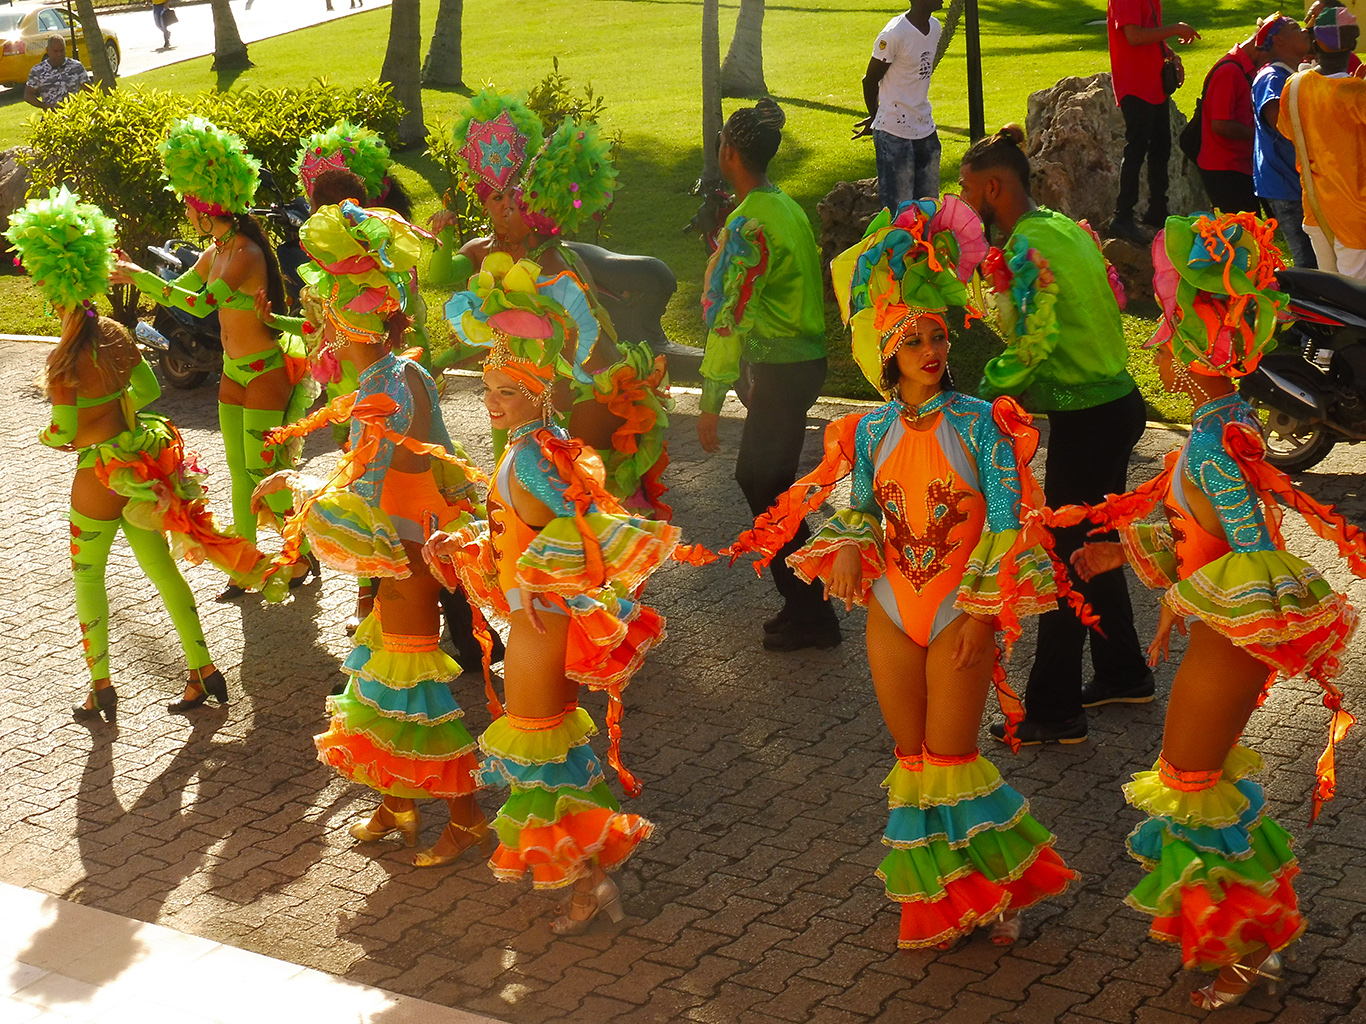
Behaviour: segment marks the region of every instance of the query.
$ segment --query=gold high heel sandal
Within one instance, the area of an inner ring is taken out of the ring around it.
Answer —
[[[449,833],[457,848],[455,852],[450,854],[437,854],[434,847],[418,852],[414,855],[413,862],[416,867],[432,867],[444,865],[457,859],[471,848],[477,845],[485,857],[490,856],[493,850],[495,836],[486,819],[467,827],[450,821],[442,835]]]
[[[349,828],[350,834],[359,841],[366,842],[378,841],[394,833],[401,833],[405,846],[412,847],[417,844],[420,825],[418,808],[405,811],[395,811],[382,805],[368,820],[355,822]],[[387,812],[393,820],[393,824],[387,827],[371,828],[381,810]]]
[[[1238,983],[1246,987],[1236,992],[1228,992],[1220,989],[1218,976],[1208,985],[1191,992],[1191,1002],[1195,1007],[1209,1011],[1238,1005],[1249,992],[1258,985],[1258,979],[1265,979],[1268,994],[1274,994],[1276,986],[1281,980],[1280,972],[1282,964],[1280,955],[1272,951],[1256,968],[1237,961],[1229,966],[1238,979]]]
[[[555,919],[550,926],[553,933],[562,936],[579,935],[585,933],[594,919],[601,913],[605,913],[614,924],[624,919],[624,911],[621,906],[619,890],[608,876],[591,890],[587,891],[574,890],[571,906],[582,910],[592,905],[592,913],[583,918],[575,918],[566,914]]]

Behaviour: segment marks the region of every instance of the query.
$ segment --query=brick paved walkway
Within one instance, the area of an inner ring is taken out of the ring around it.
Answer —
[[[229,708],[170,718],[160,706],[180,690],[180,654],[166,617],[121,544],[110,561],[113,671],[123,697],[119,727],[88,729],[68,719],[83,686],[65,549],[69,457],[41,450],[32,439],[47,415],[31,381],[47,348],[0,342],[0,463],[8,486],[0,504],[0,614],[5,625],[0,716],[0,880],[404,993],[512,1021],[761,1022],[1184,1021],[1200,1016],[1186,1002],[1192,983],[1173,952],[1145,939],[1146,921],[1119,901],[1141,875],[1122,847],[1138,816],[1121,802],[1120,782],[1151,763],[1159,743],[1163,704],[1103,709],[1092,718],[1090,743],[1010,755],[983,734],[985,748],[1058,836],[1058,849],[1085,879],[1061,899],[1029,914],[1022,943],[1001,951],[979,937],[954,954],[896,952],[896,916],[874,877],[887,810],[879,784],[892,761],[860,645],[862,613],[848,617],[845,644],[832,652],[769,656],[757,644],[758,623],[776,603],[770,585],[749,571],[673,566],[658,574],[651,598],[669,618],[671,635],[629,689],[624,754],[647,788],[630,809],[649,815],[658,831],[621,874],[628,920],[555,942],[546,927],[548,901],[522,885],[496,885],[482,863],[421,871],[405,865],[397,845],[355,846],[344,827],[374,801],[315,762],[310,736],[324,727],[323,700],[347,647],[341,624],[351,607],[353,583],[334,573],[283,608],[212,604],[218,581],[208,569],[189,570],[215,655],[236,698]],[[1341,793],[1310,831],[1307,797],[1326,717],[1303,681],[1280,685],[1249,726],[1249,741],[1267,757],[1270,809],[1300,840],[1300,897],[1312,921],[1282,995],[1257,994],[1220,1021],[1358,1021],[1366,973],[1366,764],[1359,729],[1340,750]],[[695,398],[683,396],[674,419],[670,498],[690,539],[721,545],[743,526],[740,495],[731,478],[739,422],[723,422],[726,455],[707,459],[694,441]],[[222,467],[213,392],[170,393],[160,402],[212,469]],[[1360,475],[1366,451],[1343,449],[1302,484],[1366,522]],[[451,430],[487,465],[487,428],[472,380],[452,380],[444,408]],[[474,733],[488,722],[477,675],[455,683]],[[1152,473],[1175,438],[1150,430],[1134,478]],[[1359,638],[1344,684],[1362,712],[1366,654]],[[1145,633],[1156,620],[1153,596],[1135,592]],[[1032,644],[1025,638],[1011,674],[1022,681]],[[311,439],[308,456],[330,461],[325,434]],[[434,841],[444,812],[431,806],[424,840]],[[218,508],[225,507],[226,472],[210,479]],[[1296,521],[1292,545],[1302,550],[1318,545]],[[1355,603],[1366,606],[1366,585],[1351,583]],[[1173,670],[1161,668],[1158,689],[1165,694]],[[822,404],[820,421],[843,410]]]

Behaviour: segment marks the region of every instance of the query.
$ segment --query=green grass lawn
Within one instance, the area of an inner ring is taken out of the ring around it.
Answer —
[[[473,88],[488,82],[504,90],[528,89],[548,73],[554,55],[571,80],[591,84],[607,101],[606,123],[623,134],[618,199],[608,220],[605,243],[618,250],[656,255],[672,267],[680,284],[664,323],[671,338],[696,345],[703,339],[697,302],[706,254],[700,239],[682,232],[699,202],[687,193],[701,168],[699,4],[675,0],[547,0],[533,8],[488,0],[466,0],[464,23],[465,78]],[[766,84],[789,114],[783,145],[771,168],[772,176],[815,217],[815,206],[836,182],[875,174],[871,142],[850,140],[850,124],[863,113],[860,81],[876,34],[895,10],[847,0],[801,1],[768,7],[765,23]],[[1103,0],[995,0],[981,5],[987,128],[1024,119],[1028,94],[1067,76],[1108,70]],[[185,92],[211,88],[303,86],[320,74],[342,86],[378,76],[388,37],[387,9],[250,45],[255,67],[233,78],[219,78],[204,58],[136,76],[136,82]],[[1227,0],[1197,4],[1187,0],[1164,5],[1168,20],[1190,20],[1205,37],[1184,51],[1193,84],[1230,45],[1249,34],[1261,7]],[[943,144],[942,178],[946,189],[955,190],[958,162],[968,143],[964,44],[961,30],[935,77],[931,92]],[[398,155],[399,175],[423,218],[433,211],[447,182],[419,148]],[[53,328],[23,281],[0,280],[0,331],[30,333]],[[832,392],[867,398],[872,393],[853,368],[837,317],[831,317]],[[953,361],[960,380],[974,379],[998,342],[980,326],[958,340]],[[430,89],[423,94],[427,124],[448,124],[464,102],[463,93]],[[18,102],[0,107],[0,147],[23,143],[29,108]],[[722,47],[727,46],[737,7],[722,3]],[[1149,329],[1141,319],[1127,318],[1127,329],[1135,342]],[[424,3],[424,36],[429,36],[437,4]],[[1196,85],[1188,85],[1177,97],[1186,109],[1193,105]],[[1151,403],[1157,394],[1149,383],[1143,387]],[[445,296],[427,296],[438,308]],[[727,113],[743,101],[726,101]]]

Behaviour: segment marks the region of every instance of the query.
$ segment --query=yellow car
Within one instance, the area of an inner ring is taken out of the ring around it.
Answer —
[[[24,85],[32,67],[45,56],[48,41],[53,34],[60,34],[66,39],[68,56],[79,60],[87,70],[91,71],[91,61],[79,20],[72,18],[64,6],[49,4],[27,4],[20,6],[0,7],[0,85]],[[113,70],[117,75],[120,59],[120,50],[117,34],[102,29],[104,46]],[[73,29],[75,42],[79,53],[72,49]]]

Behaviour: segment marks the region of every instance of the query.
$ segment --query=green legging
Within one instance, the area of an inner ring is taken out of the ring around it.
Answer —
[[[218,407],[221,433],[230,474],[234,529],[237,534],[255,543],[257,536],[257,520],[251,509],[251,496],[256,486],[269,474],[288,467],[281,448],[265,446],[264,436],[269,429],[282,426],[285,420],[285,410],[254,409],[220,402]],[[264,502],[277,514],[287,513],[292,503],[292,496],[287,489],[268,496]]]
[[[190,669],[199,669],[212,663],[192,593],[172,558],[164,534],[134,526],[122,519],[95,520],[71,508],[69,513],[75,604],[82,634],[82,645],[92,682],[110,678],[108,650],[108,601],[105,576],[108,556],[117,532],[121,527],[143,572],[155,585],[172,620]]]

